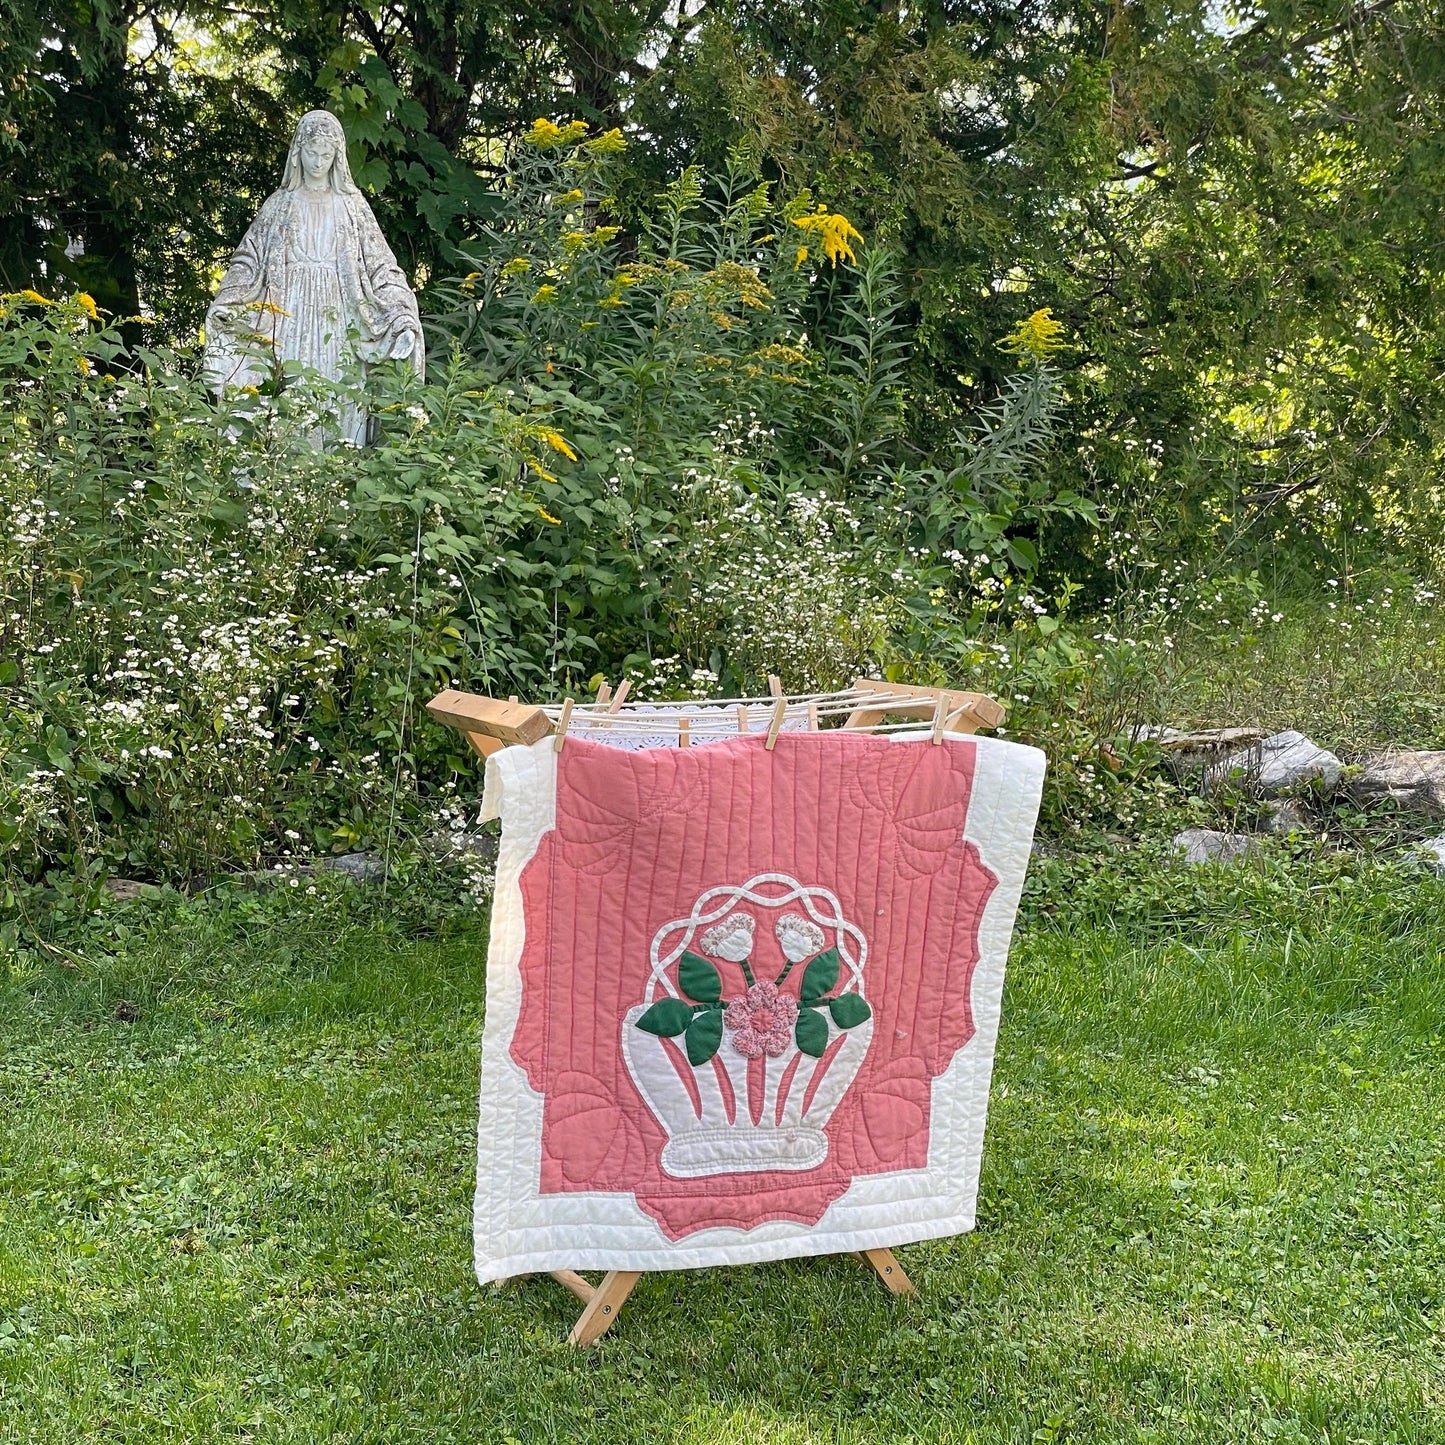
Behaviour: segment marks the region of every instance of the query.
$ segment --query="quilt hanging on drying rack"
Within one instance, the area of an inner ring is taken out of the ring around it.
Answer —
[[[558,1269],[659,1270],[887,1247],[971,1230],[1007,953],[1040,799],[1045,759],[1036,749],[990,738],[785,732],[769,752],[758,735],[697,747],[628,751],[581,739],[506,748],[487,759],[483,815],[503,821],[488,959],[474,1228],[478,1279]]]

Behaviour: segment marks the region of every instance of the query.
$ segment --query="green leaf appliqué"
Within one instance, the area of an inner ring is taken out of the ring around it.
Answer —
[[[806,1006],[800,1009],[795,1030],[796,1043],[800,1051],[814,1057],[821,1057],[825,1051],[828,1043],[829,1033],[827,1024],[820,1012],[813,1008]]]
[[[696,1014],[686,1031],[685,1045],[689,1062],[695,1066],[708,1062],[717,1053],[723,1034],[723,1017],[721,1008],[711,1008]]]
[[[836,985],[840,970],[840,959],[836,946],[820,954],[809,964],[804,973],[800,991],[801,1001],[806,1004],[820,1000]]]
[[[664,998],[655,1003],[636,1020],[636,1027],[663,1037],[674,1037],[684,1032],[693,1020],[693,1008],[681,1000],[670,998]]]
[[[829,1000],[829,1007],[833,1020],[838,1027],[845,1030],[855,1027],[871,1017],[871,1007],[857,992],[847,992]]]
[[[683,952],[681,959],[678,976],[680,988],[691,999],[705,1003],[718,1003],[722,996],[722,982],[718,970],[709,960],[691,952]]]

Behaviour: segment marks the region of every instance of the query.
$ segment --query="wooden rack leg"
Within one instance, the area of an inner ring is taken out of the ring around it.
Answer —
[[[916,1294],[915,1288],[890,1250],[882,1248],[859,1251],[861,1258],[874,1269],[890,1292],[897,1294]]]
[[[580,1348],[592,1344],[614,1323],[623,1304],[641,1276],[641,1272],[609,1271],[592,1292],[591,1297],[569,1335],[569,1343]]]
[[[583,1276],[572,1270],[557,1270],[550,1272],[552,1278],[561,1284],[586,1304],[591,1302],[596,1290]]]

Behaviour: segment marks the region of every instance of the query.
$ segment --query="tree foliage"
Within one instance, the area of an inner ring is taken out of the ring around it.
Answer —
[[[1442,236],[1438,198],[1445,175],[1445,17],[1431,0],[1263,0],[1239,4],[1040,0],[844,0],[805,7],[746,0],[500,3],[496,0],[248,0],[0,0],[0,279],[7,288],[84,289],[119,317],[145,313],[169,340],[193,338],[218,265],[276,176],[291,123],[308,105],[329,104],[347,125],[354,167],[402,261],[439,305],[501,221],[500,188],[510,148],[538,115],[574,116],[629,135],[628,165],[599,205],[644,231],[666,181],[693,162],[720,176],[739,146],[788,195],[806,188],[887,250],[908,354],[857,356],[831,371],[842,389],[823,446],[860,455],[872,427],[896,425],[916,456],[947,452],[964,420],[997,396],[1010,370],[994,339],[1040,307],[1051,307],[1075,342],[1057,361],[1065,422],[1078,444],[1053,462],[1057,487],[1094,496],[1117,522],[1165,545],[1239,558],[1283,539],[1302,568],[1342,555],[1354,528],[1371,525],[1389,545],[1439,511]],[[1100,543],[1081,525],[1059,567],[1099,577]],[[818,304],[867,304],[847,288]]]

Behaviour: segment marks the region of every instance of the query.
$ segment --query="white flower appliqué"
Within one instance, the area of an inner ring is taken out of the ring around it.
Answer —
[[[740,963],[750,957],[753,947],[755,921],[750,915],[739,912],[735,912],[701,935],[700,944],[704,952],[729,961]]]
[[[797,914],[789,913],[779,918],[775,925],[775,932],[785,957],[793,964],[822,951],[825,941],[825,934],[817,925]]]

